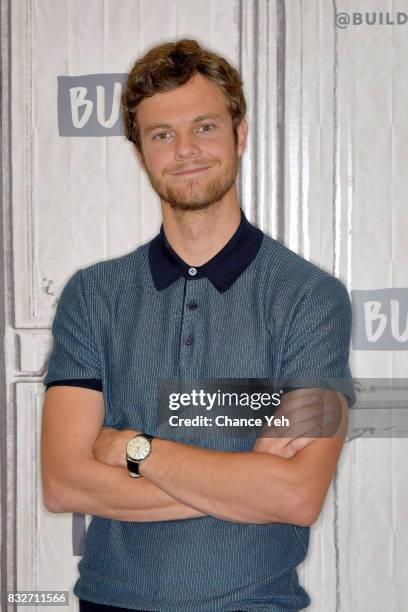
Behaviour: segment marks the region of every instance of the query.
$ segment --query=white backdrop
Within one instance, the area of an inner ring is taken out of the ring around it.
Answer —
[[[408,1],[232,0],[15,0],[2,3],[2,162],[3,230],[5,357],[2,415],[2,537],[2,601],[6,608],[6,590],[71,590],[76,578],[85,520],[82,516],[49,513],[43,506],[40,479],[39,437],[44,375],[51,339],[50,328],[58,296],[68,277],[80,267],[128,252],[157,233],[160,222],[158,201],[116,122],[121,82],[135,60],[154,44],[183,37],[192,38],[225,56],[241,71],[247,100],[250,137],[240,172],[239,189],[243,207],[252,222],[299,253],[342,279],[352,295],[354,312],[351,366],[355,378],[408,378],[408,212],[407,203],[408,121]],[[377,438],[366,431],[348,438],[320,518],[312,528],[309,554],[299,571],[300,580],[312,598],[311,612],[401,612],[408,601],[408,538],[405,525],[408,519],[408,446],[406,438]],[[376,24],[358,22],[355,12],[375,14]],[[398,13],[407,16],[406,23],[389,23]],[[351,14],[351,24],[343,17],[334,22],[337,13]],[[71,593],[71,610],[77,610],[77,602]],[[75,77],[70,88],[62,77]]]

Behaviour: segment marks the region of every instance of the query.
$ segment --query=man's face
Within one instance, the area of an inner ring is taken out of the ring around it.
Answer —
[[[198,210],[206,208],[221,200],[224,195],[235,187],[239,158],[243,153],[245,146],[247,127],[244,119],[237,128],[238,143],[235,143],[231,119],[224,97],[219,87],[197,72],[187,83],[172,91],[157,94],[143,100],[138,107],[137,114],[142,150],[142,155],[137,151],[139,160],[147,173],[153,188],[162,200],[176,209],[187,210]]]

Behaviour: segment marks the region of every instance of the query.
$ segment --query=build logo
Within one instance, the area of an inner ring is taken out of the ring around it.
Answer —
[[[365,290],[352,290],[353,322],[353,348],[357,350],[408,350],[408,288],[386,288],[388,289]]]
[[[77,76],[58,76],[58,128],[60,136],[78,137],[89,136],[95,137],[108,136],[117,136],[123,134],[123,128],[120,116],[120,99],[123,87],[128,77],[127,73],[112,73],[108,74],[96,74]]]

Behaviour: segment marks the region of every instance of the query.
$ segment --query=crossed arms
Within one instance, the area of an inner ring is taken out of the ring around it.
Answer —
[[[55,386],[46,391],[43,409],[41,447],[41,462],[44,502],[49,511],[56,512],[76,512],[127,521],[158,521],[195,518],[209,515],[232,522],[259,523],[281,522],[304,526],[312,525],[319,515],[343,445],[347,427],[347,402],[340,393],[307,389],[294,391],[285,395],[280,409],[282,413],[296,415],[298,427],[291,438],[260,436],[251,452],[227,452],[196,447],[158,438],[153,439],[151,455],[141,464],[140,471],[144,478],[134,479],[129,477],[124,463],[126,442],[138,432],[131,430],[115,430],[103,427],[104,411],[103,394],[97,391],[78,387]],[[305,437],[313,413],[320,424],[327,405],[335,415],[336,428],[331,425],[331,437]],[[302,419],[302,411],[309,402],[308,421]],[[313,412],[310,407],[312,397],[319,398],[313,402]]]

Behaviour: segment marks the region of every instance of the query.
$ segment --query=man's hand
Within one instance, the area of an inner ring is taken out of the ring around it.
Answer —
[[[302,389],[284,393],[278,410],[274,413],[274,417],[287,417],[290,423],[289,427],[276,425],[266,426],[253,447],[253,451],[273,454],[286,458],[291,458],[299,451],[320,437],[330,437],[334,435],[340,423],[340,412],[334,408],[338,405],[333,401],[336,392],[319,389]]]
[[[126,446],[128,441],[139,433],[138,431],[129,429],[119,430],[109,427],[102,427],[96,439],[92,450],[95,458],[100,462],[110,466],[121,467],[127,467],[126,460]]]

